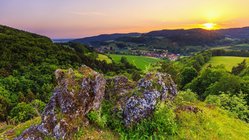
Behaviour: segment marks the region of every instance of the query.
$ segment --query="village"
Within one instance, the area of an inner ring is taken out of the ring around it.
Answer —
[[[102,46],[98,48],[95,48],[96,51],[100,53],[117,54],[130,55],[141,56],[145,56],[157,58],[164,59],[169,59],[171,61],[175,61],[179,59],[180,58],[180,54],[176,54],[168,52],[168,50],[158,49],[152,49],[148,50],[144,49],[130,49],[130,48],[126,50],[120,50],[115,48],[117,47],[107,46]]]

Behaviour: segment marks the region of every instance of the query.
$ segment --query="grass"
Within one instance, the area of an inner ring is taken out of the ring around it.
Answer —
[[[151,64],[161,61],[162,61],[161,59],[150,57],[145,56],[141,56],[125,55],[119,55],[111,54],[110,57],[116,62],[120,62],[121,58],[122,57],[126,57],[129,62],[134,65],[138,68],[145,71],[150,68]]]
[[[41,122],[41,118],[39,117],[32,119],[23,123],[19,124],[15,126],[16,125],[8,125],[4,123],[3,122],[0,126],[0,139],[13,139],[18,136],[25,130],[33,125],[36,125],[40,123]]]
[[[211,59],[204,67],[208,66],[210,63],[212,66],[223,65],[224,65],[226,69],[226,70],[231,71],[233,67],[240,63],[245,59],[247,60],[247,63],[249,63],[249,57],[241,57],[225,56],[215,56],[217,57],[212,57]]]
[[[97,60],[102,61],[106,61],[108,65],[109,64],[113,62],[112,61],[108,56],[102,54],[98,54],[98,56]]]
[[[213,140],[232,140],[236,139],[241,140],[248,140],[249,132],[249,124],[237,119],[232,116],[226,111],[214,106],[210,106],[203,102],[199,102],[192,103],[188,103],[188,105],[194,106],[202,110],[197,113],[192,112],[188,111],[183,111],[177,112],[176,118],[177,126],[176,134],[171,136],[168,138],[164,137],[164,139],[171,139],[180,140],[184,139],[189,140],[198,140],[202,139]],[[116,132],[112,131],[107,128],[99,128],[96,126],[91,124],[87,126],[82,128],[81,128],[79,132],[75,135],[75,139],[84,140],[94,139],[99,140],[103,140],[107,139],[116,140],[123,139]],[[40,118],[38,117],[24,123],[22,123],[16,126],[4,124],[0,124],[0,139],[13,139],[17,136],[21,134],[24,130],[33,125],[40,123]]]
[[[13,139],[20,135],[23,131],[27,129],[33,125],[36,125],[40,123],[42,118],[38,117],[36,118],[35,118],[23,123],[21,123],[15,126],[16,125],[8,125],[5,123],[1,123],[0,126],[0,140],[4,140]],[[81,133],[76,139],[85,140],[94,139],[101,140],[110,139],[114,140],[118,140],[119,138],[118,134],[115,133],[107,129],[100,129],[92,125],[89,125],[89,126],[82,128],[82,132]]]
[[[194,104],[199,108],[203,111],[198,113],[197,114],[188,112],[182,112],[176,116],[179,124],[178,135],[174,138],[177,139],[189,139],[193,140],[206,139],[210,139],[217,140],[215,139],[224,140],[232,140],[236,139],[243,140],[248,140],[249,132],[249,124],[246,123],[238,119],[236,119],[232,117],[225,111],[215,107],[209,107],[207,106],[203,103]]]
[[[120,139],[118,135],[118,134],[115,133],[107,129],[100,129],[92,125],[89,125],[89,126],[82,128],[82,135],[77,139],[84,140],[109,140],[107,139],[112,140],[118,140]]]

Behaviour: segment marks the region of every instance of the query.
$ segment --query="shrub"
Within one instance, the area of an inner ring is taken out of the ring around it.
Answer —
[[[174,101],[176,104],[180,105],[186,103],[196,102],[198,99],[198,95],[193,92],[192,91],[188,89],[189,90],[179,92]]]
[[[36,110],[37,114],[39,114],[40,115],[43,111],[46,105],[45,103],[37,99],[35,101],[34,99],[31,103],[31,106]]]
[[[122,134],[122,138],[123,137],[127,139],[159,139],[171,136],[175,134],[177,130],[177,127],[175,119],[175,114],[173,110],[168,104],[165,104],[161,103],[163,104],[159,104],[153,115],[154,116],[149,117],[151,118],[145,119],[136,125],[132,127],[127,129],[125,133]]]
[[[236,117],[240,119],[248,122],[249,120],[249,107],[245,99],[245,95],[243,94],[234,95],[222,93],[222,94],[218,96],[216,95],[209,95],[205,101],[206,102],[210,104],[216,105],[221,107],[221,108],[229,111]]]
[[[210,95],[206,97],[205,102],[208,104],[214,105],[219,107],[221,105],[221,101],[219,96],[214,95]]]
[[[104,128],[105,127],[107,123],[107,119],[105,115],[101,114],[101,107],[99,110],[95,110],[90,112],[90,113],[87,114],[88,119],[92,122],[94,123],[101,128]]]
[[[38,115],[35,110],[30,104],[27,104],[23,102],[21,103],[20,103],[11,110],[10,115],[11,120],[13,123],[17,123],[24,122]]]

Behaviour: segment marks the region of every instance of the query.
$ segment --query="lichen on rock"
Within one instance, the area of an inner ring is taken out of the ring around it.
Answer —
[[[132,81],[123,76],[118,76],[105,80],[103,75],[96,72],[86,66],[82,66],[77,71],[72,69],[66,70],[56,70],[55,74],[58,85],[55,89],[53,94],[42,115],[42,123],[36,126],[31,127],[23,132],[16,140],[36,140],[43,139],[46,137],[52,137],[56,139],[72,139],[74,134],[83,126],[88,124],[87,115],[90,111],[98,109],[101,105],[102,99],[108,100],[114,104],[114,108],[109,108],[115,111],[121,112],[123,121],[126,127],[128,127],[139,122],[143,119],[150,116],[153,112],[158,104],[166,100],[171,100],[176,96],[177,92],[176,84],[175,84],[170,75],[161,73],[150,73],[148,74],[137,82]]]
[[[159,102],[164,101],[167,99],[173,99],[175,95],[176,97],[177,91],[176,84],[175,84],[170,75],[161,73],[149,73],[142,79],[138,82],[137,87],[138,89],[136,94],[128,99],[124,107],[124,113],[123,111],[125,125],[128,126],[133,125],[131,124],[136,123],[152,114],[156,106]]]
[[[110,80],[107,80],[107,87],[111,87],[111,89],[107,88],[106,95],[108,95],[109,99],[116,100],[116,107],[119,111],[123,112],[123,116],[124,124],[128,127],[139,122],[141,120],[153,114],[155,108],[158,103],[166,100],[167,99],[171,100],[175,97],[177,93],[177,89],[176,85],[172,79],[170,75],[162,73],[148,73],[144,78],[140,79],[137,83],[129,81],[126,77],[122,76],[118,76]]]
[[[42,123],[37,126],[32,127],[23,132],[24,133],[15,140],[42,139],[48,136],[53,137],[56,139],[70,139],[75,132],[87,122],[86,115],[89,111],[98,109],[104,96],[106,81],[103,75],[96,72],[86,66],[81,66],[78,71],[73,71],[72,69],[66,70],[56,70],[55,74],[56,78],[58,84],[53,94],[42,115]]]

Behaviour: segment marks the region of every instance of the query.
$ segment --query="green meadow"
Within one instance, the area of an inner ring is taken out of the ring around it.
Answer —
[[[112,61],[108,56],[102,54],[98,54],[97,60],[102,61],[106,61],[108,65],[109,64],[113,62]]]
[[[163,60],[160,59],[151,57],[141,56],[125,55],[120,55],[110,54],[112,55],[108,55],[114,60],[112,61],[119,62],[120,62],[121,58],[122,57],[126,57],[129,62],[134,65],[138,68],[142,70],[145,70],[150,68],[151,64],[161,61]]]
[[[210,63],[212,66],[223,65],[224,65],[227,70],[230,71],[231,71],[233,67],[240,63],[245,59],[247,60],[247,63],[249,63],[249,57],[242,57],[226,56],[214,56],[216,57],[212,57],[210,61],[205,65],[205,67],[209,65]]]

